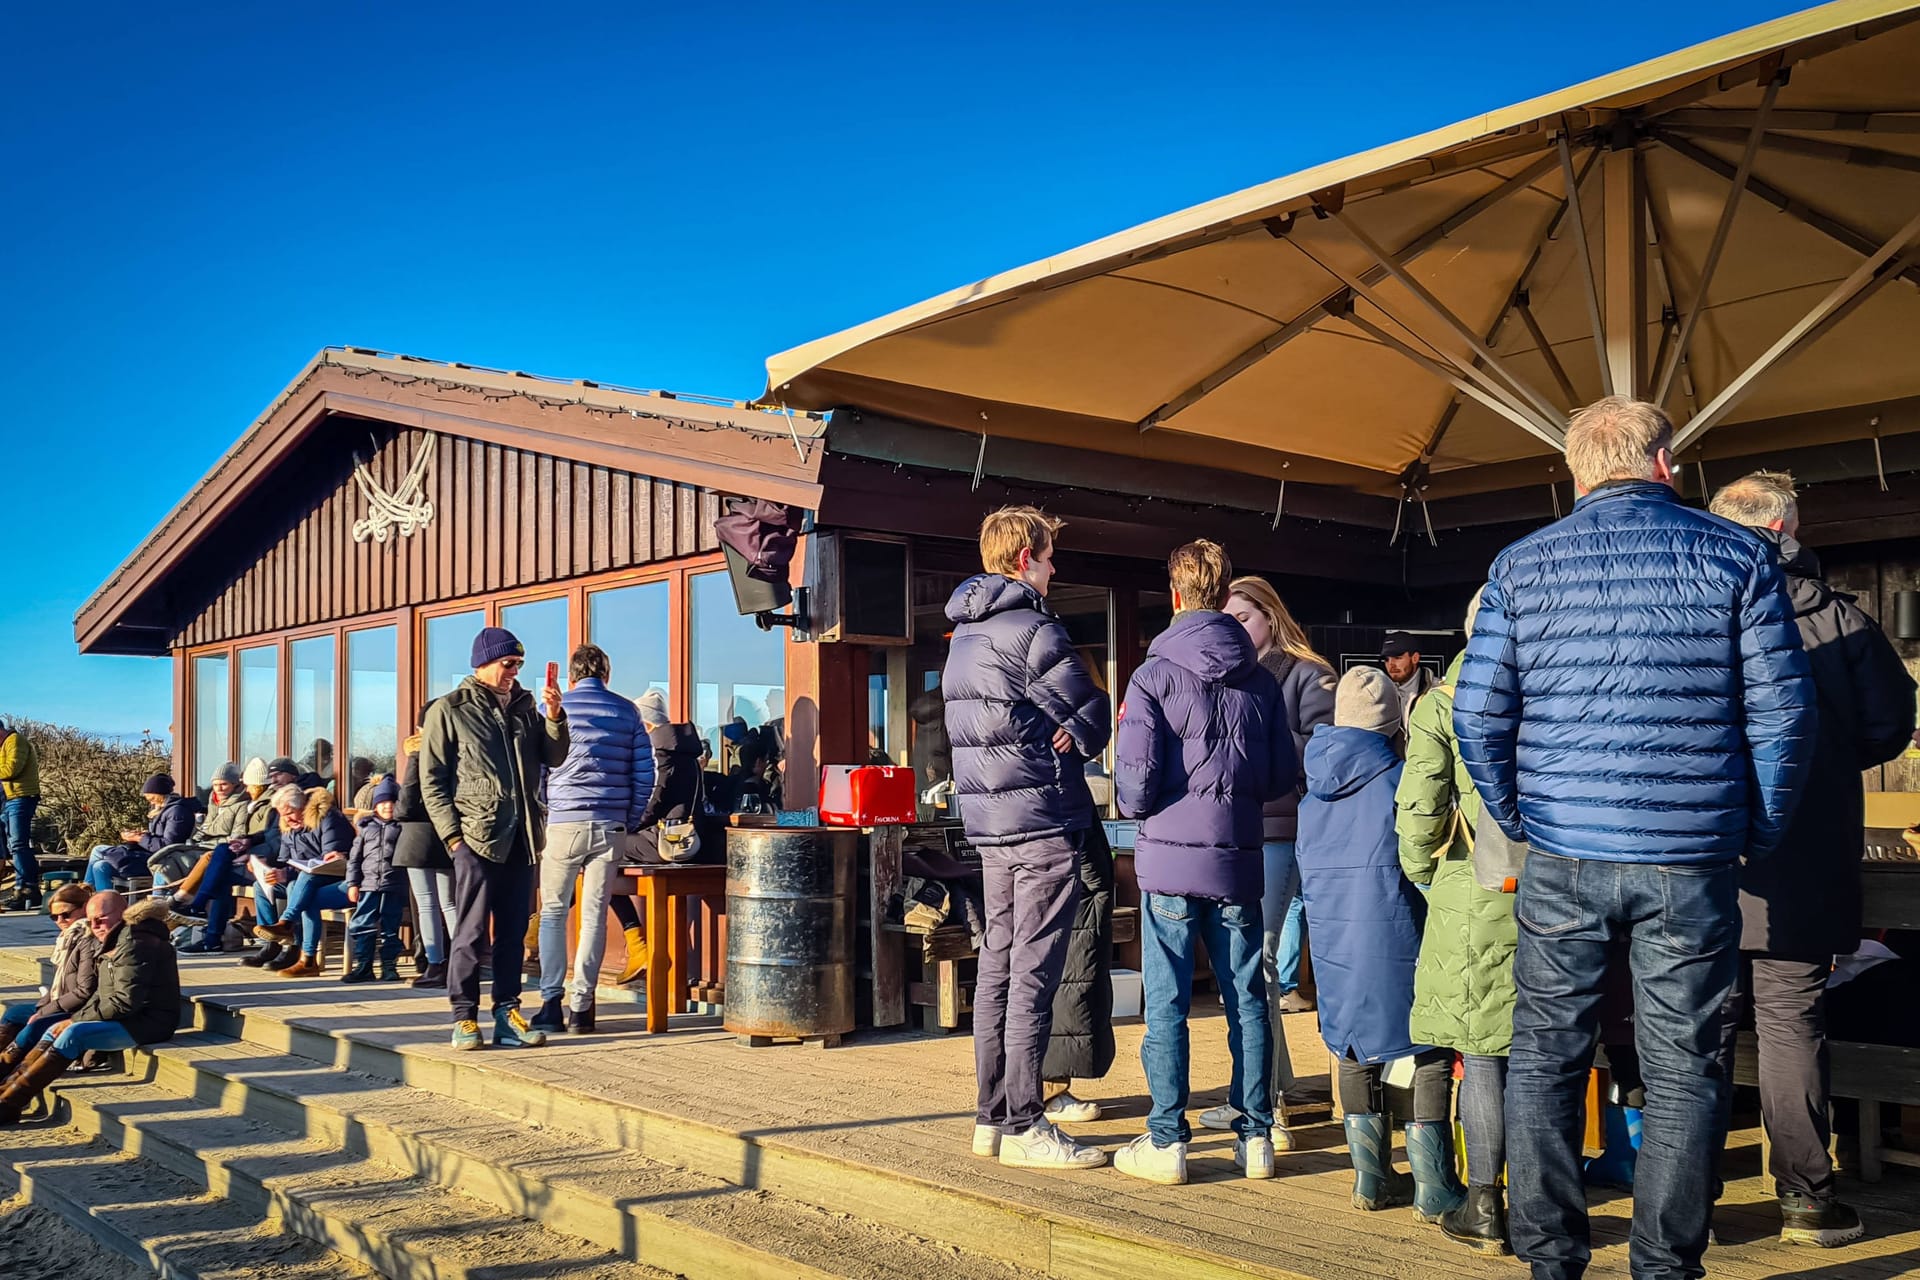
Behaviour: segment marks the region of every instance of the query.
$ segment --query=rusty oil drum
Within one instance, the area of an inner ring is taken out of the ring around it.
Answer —
[[[733,828],[727,833],[725,1006],[724,1029],[739,1035],[770,1037],[838,1036],[854,1030],[854,905],[858,832],[849,828]]]

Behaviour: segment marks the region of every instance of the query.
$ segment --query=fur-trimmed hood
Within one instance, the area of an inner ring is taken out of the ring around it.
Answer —
[[[130,926],[137,924],[144,920],[154,919],[164,922],[170,913],[169,903],[163,898],[146,898],[128,907],[123,916],[123,924]]]

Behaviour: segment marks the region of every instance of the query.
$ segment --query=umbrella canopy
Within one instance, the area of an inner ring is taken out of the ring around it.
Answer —
[[[1920,5],[1841,0],[1548,96],[1237,193],[952,292],[770,358],[767,400],[801,409],[848,407],[979,433],[1320,483],[1381,495],[1478,493],[1553,479],[1567,411],[1615,390],[1659,399],[1679,423],[1686,457],[1723,456],[1920,429],[1920,295]]]

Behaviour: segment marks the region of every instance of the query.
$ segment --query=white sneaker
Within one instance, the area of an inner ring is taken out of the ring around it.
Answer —
[[[1120,1172],[1151,1182],[1166,1185],[1180,1185],[1187,1183],[1187,1145],[1179,1142],[1166,1147],[1156,1147],[1150,1134],[1143,1134],[1114,1154],[1114,1165]]]
[[[1269,1137],[1250,1137],[1236,1140],[1234,1152],[1234,1164],[1243,1170],[1248,1179],[1272,1179],[1275,1173],[1274,1144]]]
[[[1269,1139],[1273,1150],[1277,1152],[1290,1152],[1295,1150],[1297,1145],[1295,1137],[1291,1130],[1280,1124],[1276,1124],[1271,1130]]]
[[[996,1126],[976,1124],[973,1131],[972,1150],[974,1155],[982,1157],[996,1157],[1000,1152],[1002,1137],[1000,1130]]]
[[[1101,1117],[1101,1109],[1098,1103],[1079,1099],[1069,1092],[1064,1091],[1047,1102],[1045,1109],[1045,1118],[1054,1124],[1069,1123],[1093,1123]]]
[[[1002,1166],[1043,1169],[1080,1169],[1098,1167],[1108,1162],[1104,1151],[1077,1143],[1043,1118],[1024,1134],[1002,1136],[1000,1143],[999,1159]]]
[[[1240,1118],[1241,1113],[1229,1105],[1223,1104],[1204,1110],[1197,1118],[1201,1127],[1209,1130],[1226,1131],[1232,1130],[1235,1122]]]

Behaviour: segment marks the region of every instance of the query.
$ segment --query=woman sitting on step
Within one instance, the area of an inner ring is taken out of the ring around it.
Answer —
[[[47,898],[47,911],[61,931],[51,953],[54,970],[52,979],[40,1001],[6,1005],[0,1017],[0,1083],[4,1081],[49,1027],[71,1017],[95,993],[97,946],[85,919],[85,907],[94,890],[82,881],[62,885]]]

